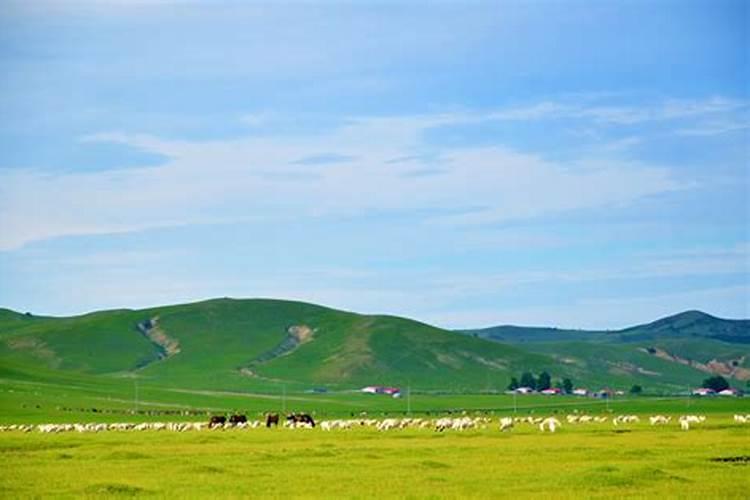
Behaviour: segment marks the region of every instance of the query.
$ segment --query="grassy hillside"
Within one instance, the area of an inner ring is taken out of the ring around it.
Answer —
[[[319,385],[340,388],[353,388],[367,384],[412,385],[418,388],[463,390],[504,387],[510,375],[525,370],[563,372],[550,357],[531,353],[513,347],[464,336],[406,319],[387,316],[365,316],[297,302],[270,300],[242,300],[220,299],[198,303],[137,310],[106,311],[70,318],[35,318],[8,312],[0,324],[0,359],[4,363],[89,374],[139,378],[169,386],[238,389],[270,387],[283,383],[299,389]],[[160,342],[171,342],[175,352],[168,356]],[[153,327],[147,336],[137,327],[146,323]]]
[[[570,376],[577,385],[629,387],[636,382],[656,392],[683,389],[688,385],[697,385],[711,371],[742,380],[750,377],[748,350],[744,338],[746,324],[691,313],[617,332],[598,332],[512,327],[500,327],[510,343],[498,342],[491,331],[477,331],[463,335],[404,318],[356,314],[305,303],[264,299],[243,300],[217,299],[198,303],[158,307],[140,310],[113,310],[66,318],[37,317],[0,309],[0,373],[10,378],[27,378],[41,372],[106,377],[109,381],[137,379],[145,384],[174,389],[277,392],[283,387],[290,392],[322,387],[334,390],[356,389],[364,385],[394,385],[424,391],[466,392],[504,389],[511,377],[526,371],[551,373],[554,379]],[[716,340],[719,335],[739,341]]]
[[[618,383],[628,379],[649,387],[664,385],[697,384],[710,374],[717,374],[736,379],[736,385],[745,387],[743,382],[750,379],[750,321],[721,319],[698,311],[687,311],[657,321],[620,330],[604,331],[570,330],[536,327],[501,326],[460,332],[467,335],[518,346],[530,351],[549,355],[573,367],[579,377],[600,382]]]

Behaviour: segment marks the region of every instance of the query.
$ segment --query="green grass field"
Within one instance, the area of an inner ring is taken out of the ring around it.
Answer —
[[[412,429],[381,433],[373,429],[325,432],[321,430],[257,429],[176,433],[164,431],[44,434],[0,432],[0,450],[5,466],[0,477],[0,498],[62,497],[319,497],[396,497],[485,498],[508,497],[608,497],[745,498],[750,488],[749,463],[712,461],[712,459],[750,456],[750,427],[733,423],[732,413],[750,414],[750,398],[627,398],[605,401],[588,398],[467,394],[417,394],[401,399],[347,392],[315,394],[292,390],[285,394],[217,391],[142,384],[138,389],[137,409],[133,380],[76,374],[51,379],[42,371],[23,379],[9,377],[13,369],[7,366],[0,381],[0,424],[26,423],[207,420],[206,413],[241,411],[253,419],[265,411],[313,411],[317,419],[347,417],[365,412],[371,417],[402,416],[410,409],[416,415],[466,411],[470,415],[490,415],[493,423],[488,429],[441,433]],[[608,416],[623,413],[649,414],[705,414],[708,422],[685,433],[675,424],[654,429],[645,423],[616,428],[611,424],[566,425],[552,436],[524,423],[508,434],[498,431],[497,418],[506,415],[563,415],[575,411]]]
[[[141,496],[170,498],[253,497],[382,498],[386,497],[481,498],[516,497],[574,498],[589,497],[746,498],[750,487],[749,463],[717,460],[750,455],[750,427],[732,423],[729,414],[713,413],[702,427],[684,433],[675,426],[652,428],[644,423],[616,429],[611,424],[565,425],[556,434],[540,434],[536,428],[522,423],[511,432],[501,433],[494,422],[489,429],[439,433],[429,430],[395,430],[382,433],[368,428],[343,431],[260,429],[175,433],[164,431],[48,434],[7,432],[0,434],[0,450],[5,462],[0,480],[0,496],[7,498],[60,497],[121,497]]]

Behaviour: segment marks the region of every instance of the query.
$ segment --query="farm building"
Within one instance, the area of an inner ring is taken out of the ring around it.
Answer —
[[[363,393],[374,394],[384,394],[394,396],[401,393],[400,389],[395,387],[373,386],[366,386],[359,391]]]
[[[699,396],[711,396],[716,394],[716,393],[713,389],[707,388],[697,388],[692,391],[692,395]]]
[[[718,392],[718,395],[723,396],[732,396],[736,397],[741,395],[740,391],[738,389],[732,388],[728,388]]]

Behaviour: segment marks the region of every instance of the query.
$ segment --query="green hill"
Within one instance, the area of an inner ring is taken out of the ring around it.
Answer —
[[[685,383],[694,380],[695,375],[717,374],[743,381],[750,379],[750,321],[721,319],[699,311],[687,311],[649,323],[619,330],[604,331],[570,330],[541,327],[498,326],[482,329],[460,331],[464,334],[517,346],[533,352],[549,355],[582,369],[592,375],[604,372],[613,377],[628,376],[649,385]]]
[[[37,318],[8,313],[9,320],[0,322],[0,359],[6,363],[88,374],[137,377],[169,386],[238,389],[283,384],[300,388],[318,385],[340,388],[354,388],[369,384],[412,385],[419,388],[465,390],[487,387],[490,378],[494,387],[503,388],[510,375],[528,369],[561,372],[552,358],[513,347],[463,336],[414,321],[390,316],[365,316],[304,303],[264,299],[246,300],[217,299],[199,303],[134,310],[105,311],[69,318]]]
[[[525,371],[551,373],[554,380],[569,376],[579,385],[628,387],[636,383],[653,389],[671,390],[697,384],[709,373],[720,373],[741,380],[750,378],[746,322],[723,320],[699,313],[685,313],[649,324],[613,332],[592,332],[543,328],[506,327],[457,333],[400,317],[356,314],[305,303],[265,299],[238,300],[218,299],[196,303],[135,310],[112,310],[65,318],[39,317],[0,309],[0,370],[12,379],[33,376],[55,379],[55,373],[120,380],[133,378],[158,387],[198,390],[255,391],[279,390],[280,385],[297,392],[320,387],[336,390],[356,389],[365,385],[411,386],[414,390],[458,392],[505,388],[511,376],[518,376]]]

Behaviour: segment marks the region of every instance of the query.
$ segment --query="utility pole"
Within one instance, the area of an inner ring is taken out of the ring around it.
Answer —
[[[513,390],[513,400],[514,410],[514,414],[517,414],[517,394],[516,390]]]
[[[138,383],[137,379],[138,378],[134,379],[134,387],[135,385],[134,398],[135,398],[134,403],[135,412],[137,415],[138,411],[139,402]]]
[[[407,387],[407,415],[411,416],[411,397],[410,382],[408,382]]]

